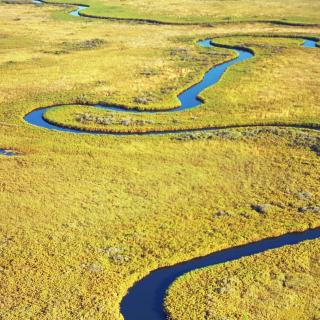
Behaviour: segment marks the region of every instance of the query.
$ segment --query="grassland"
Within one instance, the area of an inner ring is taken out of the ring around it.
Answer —
[[[166,137],[123,138],[74,136],[44,133],[41,137],[13,136],[11,131],[2,134],[1,138],[23,152],[24,156],[1,160],[1,286],[1,317],[8,319],[62,319],[119,319],[119,302],[126,291],[134,282],[155,268],[185,260],[223,248],[294,230],[302,230],[319,225],[319,215],[313,212],[299,213],[299,207],[319,204],[319,158],[315,152],[300,144],[292,145],[292,140],[275,133],[263,133],[254,138],[230,138],[219,137],[186,142]],[[251,209],[251,204],[270,204],[272,208],[267,215],[262,215]],[[301,199],[300,192],[312,193],[312,199]],[[218,216],[221,210],[228,211],[227,215]]]
[[[133,0],[84,0],[80,3],[89,5],[90,7],[84,10],[82,14],[97,17],[105,17],[125,19],[130,19],[153,20],[165,23],[206,23],[223,22],[248,21],[275,21],[294,23],[319,24],[320,21],[318,13],[320,6],[318,2],[313,0],[307,0],[302,3],[298,0],[273,0],[269,1],[251,0],[240,0],[236,1],[228,0],[212,0],[208,1],[204,0],[195,1],[189,0],[180,1],[166,0],[161,1]],[[74,1],[56,0],[50,2],[74,3]]]
[[[306,320],[319,318],[320,312],[319,306],[320,302],[319,292],[320,278],[320,243],[318,239],[293,246],[289,246],[222,265],[200,270],[190,273],[176,281],[169,291],[166,302],[167,308],[170,313],[170,319],[188,320],[197,319],[248,319],[267,320],[275,319],[279,320],[292,319]],[[187,316],[184,310],[188,310]]]
[[[275,129],[230,130],[216,135],[139,137],[79,136],[44,130],[30,126],[23,121],[23,116],[35,108],[56,104],[105,102],[134,107],[138,98],[149,94],[153,99],[143,108],[163,108],[174,105],[176,93],[197,80],[200,73],[215,63],[230,58],[230,51],[222,49],[213,52],[195,47],[194,40],[201,38],[233,35],[241,29],[244,34],[297,34],[320,35],[317,27],[288,27],[265,24],[233,24],[214,27],[161,26],[117,23],[108,21],[79,20],[65,15],[66,10],[48,6],[14,5],[0,4],[0,65],[0,148],[17,151],[19,156],[0,159],[0,319],[120,319],[119,302],[133,283],[155,268],[182,261],[228,247],[291,231],[319,226],[319,214],[311,210],[301,213],[299,208],[318,206],[320,199],[319,176],[319,132]],[[241,77],[242,94],[241,103],[248,103],[253,119],[263,113],[272,114],[259,108],[260,103],[276,111],[287,105],[289,115],[286,120],[304,122],[307,116],[316,121],[319,108],[317,91],[319,67],[316,63],[317,53],[299,48],[297,40],[229,37],[220,41],[250,42],[252,46],[270,45],[271,49],[263,48],[248,67],[250,75],[243,66],[233,71],[235,81]],[[210,100],[228,85],[230,94],[226,99],[236,96],[237,87],[231,87],[232,79],[226,74],[219,87],[204,94],[208,104],[202,109],[197,109],[200,125],[205,124],[206,115],[212,119],[215,102]],[[266,66],[266,75],[272,74],[270,86],[260,76],[263,58],[269,64],[277,63],[274,53],[281,59],[278,85],[287,80],[289,85],[280,87],[289,100],[284,101],[272,82],[278,77],[270,66]],[[289,106],[297,97],[290,88],[299,75],[303,77],[298,88],[302,93],[300,114]],[[235,107],[225,100],[225,106],[221,103],[216,113],[222,118]],[[270,204],[270,211],[261,215],[250,207],[254,204]],[[252,95],[251,75],[256,74],[260,86]],[[68,122],[68,112],[79,112],[78,108],[58,110]],[[265,96],[269,91],[277,93],[275,101]],[[295,66],[299,65],[310,74],[305,74]],[[239,111],[238,119],[248,121]],[[259,99],[252,103],[260,89]],[[219,211],[228,211],[227,215],[220,215]],[[279,45],[286,47],[278,52]],[[245,83],[251,87],[246,91]],[[246,110],[239,104],[239,110]]]
[[[48,121],[68,127],[97,131],[112,132],[144,132],[156,130],[179,130],[187,128],[205,128],[219,126],[231,126],[257,124],[300,124],[314,126],[319,126],[320,112],[320,97],[317,92],[320,85],[320,68],[314,62],[320,57],[320,50],[307,49],[299,47],[302,41],[297,39],[254,37],[226,37],[215,41],[226,44],[243,46],[251,48],[255,51],[256,55],[252,60],[232,67],[223,77],[223,81],[214,87],[207,89],[201,96],[205,102],[203,106],[183,112],[164,114],[131,115],[115,114],[102,110],[88,107],[70,106],[49,110],[45,116]],[[215,63],[221,62],[220,54],[221,50],[213,49],[197,50],[205,56],[212,54],[215,59]],[[203,65],[208,63],[191,56],[186,60],[195,60],[199,70],[203,69]],[[148,108],[160,108],[153,103],[143,105],[136,103],[133,107]],[[147,91],[141,95],[147,99],[151,93]],[[112,121],[103,122],[99,120],[108,118]],[[226,52],[226,57],[230,57]],[[167,103],[164,108],[168,108]]]

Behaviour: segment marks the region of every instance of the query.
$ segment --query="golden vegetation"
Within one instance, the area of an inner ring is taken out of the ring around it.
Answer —
[[[215,86],[207,89],[200,96],[207,102],[200,107],[181,112],[165,114],[120,114],[114,115],[107,111],[88,107],[70,106],[50,110],[45,116],[48,121],[69,127],[80,128],[98,131],[117,132],[140,132],[158,130],[176,130],[190,128],[200,128],[257,124],[300,124],[314,126],[319,126],[320,112],[320,98],[318,91],[320,84],[320,67],[314,62],[320,57],[320,50],[299,47],[303,41],[296,39],[253,37],[228,37],[214,40],[225,44],[238,45],[252,48],[256,53],[255,58],[231,67],[223,77],[222,81]],[[214,55],[221,50],[213,49],[203,50],[206,55]],[[102,119],[112,117],[118,121],[93,121],[92,119]],[[199,71],[201,69],[203,62],[199,62]],[[152,102],[149,108],[154,108]]]
[[[158,267],[182,261],[224,248],[274,235],[319,226],[319,214],[312,212],[300,213],[299,208],[319,201],[319,156],[308,147],[292,145],[292,140],[278,134],[265,132],[254,138],[231,139],[222,137],[192,141],[178,141],[169,137],[140,137],[122,138],[77,136],[38,130],[40,137],[18,136],[19,130],[1,133],[1,140],[24,152],[24,156],[0,160],[1,176],[1,286],[1,316],[6,319],[56,319],[120,319],[118,306],[122,297],[133,282]],[[273,208],[265,215],[251,209],[251,204],[270,204]],[[300,192],[311,192],[312,199],[300,199]],[[220,210],[229,211],[228,215],[216,216]]]
[[[320,315],[320,293],[319,289],[320,283],[320,240],[312,240],[298,245],[288,246],[261,254],[245,258],[232,262],[191,272],[177,280],[170,289],[166,301],[166,306],[172,320],[227,319],[234,320],[239,319],[276,320],[301,320],[318,319]]]
[[[219,26],[215,28],[131,25],[112,22],[71,18],[55,8],[2,4],[0,12],[2,27],[0,33],[0,148],[20,152],[17,157],[0,159],[0,319],[120,319],[119,302],[133,283],[157,267],[175,263],[235,245],[286,232],[319,226],[319,215],[309,210],[302,215],[299,208],[313,206],[320,200],[318,147],[319,133],[310,131],[266,131],[241,134],[236,129],[221,136],[189,138],[183,135],[181,141],[173,136],[141,137],[123,137],[76,135],[39,129],[23,122],[23,116],[35,108],[53,104],[112,102],[135,107],[136,98],[151,92],[154,99],[147,107],[174,105],[177,91],[195,81],[212,64],[230,57],[229,51],[221,49],[216,54],[196,47],[192,40],[236,33],[240,25]],[[285,71],[288,67],[280,54],[286,55],[294,69],[295,61],[313,77],[319,71],[317,64],[310,61],[318,57],[315,50],[306,52],[298,47],[299,41],[275,39],[270,44],[289,46],[278,55]],[[266,33],[319,34],[319,28],[282,27],[263,24],[243,24],[240,29],[246,33]],[[302,102],[309,91],[316,111],[318,99],[312,90],[318,83],[316,78],[305,77],[303,81],[301,103],[307,115],[313,115],[309,104]],[[208,117],[212,119],[215,102],[208,99],[219,93],[218,89],[204,94],[209,103],[203,110],[198,108],[200,125]],[[251,208],[252,204],[271,204],[271,211],[262,215]],[[295,97],[289,89],[292,74],[282,72],[278,76],[289,83],[287,97]],[[250,74],[259,75],[254,66],[262,68],[258,56],[250,65]],[[231,108],[221,102],[218,111],[231,116]],[[178,48],[188,51],[187,58],[169,53]],[[278,62],[262,49],[261,61]],[[227,73],[219,87],[232,85]],[[298,193],[312,193],[312,199],[301,199]],[[243,71],[243,82],[250,85],[250,75]],[[248,36],[242,40],[269,44],[265,39],[251,40]],[[243,91],[249,102],[254,99],[248,91]],[[293,120],[306,121],[300,112]],[[221,209],[231,214],[216,217]],[[254,117],[256,104],[248,104]],[[62,110],[68,119],[69,108]],[[268,90],[267,84],[262,82],[263,90]],[[283,105],[275,103],[275,111]],[[272,69],[268,67],[265,74],[272,73]],[[297,78],[298,68],[292,73]]]
[[[97,17],[107,17],[127,19],[141,19],[154,20],[167,23],[202,23],[223,22],[246,21],[274,21],[298,23],[320,23],[318,12],[320,8],[318,1],[308,0],[302,2],[298,0],[271,0],[267,1],[253,0],[212,0],[208,1],[202,0],[195,1],[191,0],[176,1],[170,0],[155,1],[137,0],[84,0],[80,3],[90,5],[90,8],[84,10],[82,14]],[[59,0],[55,0],[51,2],[64,2],[75,3],[71,1]]]

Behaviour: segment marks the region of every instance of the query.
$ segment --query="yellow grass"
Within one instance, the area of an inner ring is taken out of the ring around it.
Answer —
[[[247,21],[274,21],[298,23],[320,23],[318,12],[320,8],[318,1],[308,0],[302,2],[298,0],[271,0],[267,1],[253,0],[239,0],[235,1],[229,0],[200,0],[196,1],[190,0],[179,1],[167,0],[158,1],[154,0],[128,0],[124,1],[118,0],[82,0],[81,3],[89,5],[91,7],[83,11],[83,14],[97,17],[108,17],[128,19],[145,19],[158,21],[166,23],[201,23]],[[51,2],[65,2],[74,3],[73,1],[59,0]]]
[[[319,240],[312,240],[298,245],[288,246],[261,254],[218,266],[199,270],[188,274],[176,281],[169,291],[166,301],[167,308],[170,313],[170,319],[184,320],[215,319],[228,319],[285,320],[289,319],[298,320],[318,319],[320,312],[319,308],[320,300],[319,290],[320,280],[320,244]]]
[[[114,102],[135,107],[134,98],[151,93],[154,100],[148,107],[173,105],[178,90],[193,83],[211,65],[230,57],[227,50],[217,50],[218,55],[212,55],[210,50],[199,49],[192,42],[197,39],[237,33],[241,25],[230,25],[213,28],[177,26],[152,26],[67,18],[55,8],[46,6],[40,8],[29,5],[0,5],[0,60],[0,148],[19,151],[20,155],[12,158],[0,156],[0,319],[121,319],[119,304],[129,287],[155,268],[186,260],[224,248],[274,235],[319,226],[319,216],[313,213],[300,214],[297,209],[307,203],[296,194],[305,190],[313,194],[312,202],[316,204],[320,197],[319,178],[318,133],[281,130],[249,131],[246,135],[233,130],[224,137],[207,135],[181,141],[169,136],[145,137],[123,137],[75,135],[49,131],[30,126],[23,121],[23,116],[35,108],[56,104],[88,102]],[[295,97],[290,87],[299,74],[298,65],[310,72],[301,85],[301,105],[307,115],[317,117],[318,96],[313,90],[318,84],[318,65],[310,62],[318,57],[316,51],[307,51],[298,47],[299,41],[254,39],[247,38],[227,38],[227,43],[234,41],[254,42],[289,46],[279,54],[279,82],[288,80],[288,93],[282,92],[293,101]],[[215,107],[227,121],[236,106],[222,101],[218,106],[212,99],[226,86],[238,90],[232,83],[231,74],[239,76],[243,90],[253,74],[258,76],[264,63],[278,63],[268,50],[261,49],[259,56],[248,65],[249,71],[241,73],[242,66],[225,76],[218,89],[206,91],[207,107],[199,109],[199,126],[213,120]],[[319,28],[284,27],[261,24],[241,24],[242,33],[319,34]],[[245,119],[239,111],[239,120],[252,120],[263,108],[255,110],[254,98],[258,95],[263,107],[268,104],[262,93],[275,88],[261,81],[261,95],[245,91],[239,101],[246,101],[253,118]],[[271,203],[273,208],[265,217],[250,209],[254,203]],[[306,121],[302,112],[296,113],[287,103],[291,121]],[[176,48],[187,49],[187,59],[169,53]],[[232,215],[219,219],[214,216],[218,210],[229,210]],[[268,67],[266,73],[270,79],[276,78],[276,71]],[[283,106],[283,101],[270,106],[273,113]],[[150,76],[145,75],[145,69],[152,71]],[[181,122],[189,117],[181,114]],[[68,109],[63,110],[68,121]],[[245,211],[249,218],[240,215]],[[286,72],[291,66],[293,73]]]
[[[179,130],[189,128],[206,128],[211,127],[258,124],[299,124],[319,126],[320,104],[320,98],[318,91],[320,84],[320,67],[314,62],[320,57],[320,50],[299,47],[303,40],[295,39],[255,37],[228,37],[215,40],[226,44],[245,46],[251,48],[256,52],[256,56],[250,60],[231,67],[216,86],[207,89],[200,95],[206,102],[202,106],[182,112],[163,114],[117,114],[107,111],[88,107],[70,106],[50,110],[45,115],[47,120],[64,126],[96,131],[115,132],[144,132],[158,130]],[[155,102],[151,102],[149,105],[134,104],[130,107],[151,108],[169,108],[168,104],[161,105],[161,99],[154,98]],[[220,53],[221,49],[197,50],[201,53],[217,55],[215,59],[216,64],[221,61]],[[113,121],[109,124],[102,124],[94,119],[112,117]],[[82,115],[87,114],[94,118],[89,121],[79,121]],[[150,92],[147,88],[141,97],[150,97]],[[146,121],[143,125],[136,125],[138,120]],[[200,71],[204,62],[197,63]],[[121,124],[125,120],[129,120],[129,124]],[[177,102],[170,107],[178,106]],[[174,92],[178,93],[178,89]]]

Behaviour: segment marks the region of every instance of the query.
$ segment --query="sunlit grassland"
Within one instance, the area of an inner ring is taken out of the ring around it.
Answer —
[[[298,208],[309,202],[298,197],[299,192],[310,192],[315,203],[319,202],[319,157],[307,147],[291,144],[295,139],[282,137],[277,132],[261,134],[257,137],[234,139],[215,138],[211,140],[179,141],[164,137],[119,138],[78,136],[54,133],[37,136],[18,136],[19,130],[10,129],[0,137],[26,154],[15,158],[2,158],[0,162],[1,174],[1,316],[6,319],[37,318],[45,319],[66,318],[120,319],[118,304],[130,285],[153,269],[209,253],[224,248],[295,230],[302,230],[319,225],[319,215],[314,213],[301,214]],[[270,203],[273,209],[264,216],[251,209],[251,204]],[[231,213],[226,216],[217,217],[216,212],[226,210]]]
[[[204,128],[218,126],[229,126],[259,124],[297,124],[319,126],[320,112],[320,97],[318,91],[320,84],[320,68],[316,62],[320,56],[320,49],[301,48],[302,40],[296,39],[253,37],[233,37],[215,38],[213,33],[214,41],[225,44],[236,45],[253,49],[256,56],[250,60],[231,67],[216,86],[207,89],[201,96],[206,103],[200,107],[182,112],[163,114],[114,114],[104,110],[87,107],[71,106],[50,110],[45,115],[46,119],[53,123],[69,127],[99,131],[120,132],[143,132],[157,130],[176,130],[188,128]],[[211,48],[204,50],[198,48],[198,52],[215,57],[216,62],[221,61],[216,56],[220,56],[221,49]],[[89,115],[99,119],[113,117],[110,124],[92,120],[88,121],[79,121],[80,115]],[[197,60],[199,70],[203,69],[204,62]],[[151,93],[146,91],[141,97],[147,97]],[[141,125],[136,124],[138,120],[146,121]],[[155,103],[151,103],[149,108],[155,108]],[[157,108],[162,105],[159,99]],[[196,60],[191,56],[190,60]],[[163,107],[168,108],[168,104]],[[179,105],[175,104],[170,107]]]
[[[233,54],[227,49],[201,49],[193,42],[198,39],[238,33],[240,28],[247,33],[309,34],[316,35],[320,33],[319,28],[279,27],[260,24],[246,25],[231,25],[212,28],[194,27],[151,26],[131,24],[113,23],[76,19],[60,20],[52,19],[52,13],[56,12],[57,8],[28,6],[3,5],[1,19],[3,24],[1,32],[1,56],[0,103],[4,108],[0,121],[13,121],[21,125],[21,117],[34,108],[63,103],[103,103],[124,105],[129,107],[150,108],[168,108],[177,105],[176,95],[183,89],[200,79],[205,71],[214,64],[230,58]],[[222,123],[224,119],[234,119],[238,122],[246,122],[248,114],[254,122],[254,117],[260,118],[265,113],[263,109],[258,113],[260,101],[267,100],[265,93],[269,91],[270,84],[261,78],[261,69],[265,68],[270,75],[270,80],[276,81],[274,73],[282,72],[277,77],[282,84],[290,68],[277,60],[278,54],[271,53],[269,49],[260,49],[253,60],[235,67],[226,74],[220,84],[204,93],[203,98],[208,100],[208,105],[173,117],[179,117],[180,126],[195,126]],[[318,58],[319,51],[298,48],[299,40],[269,40],[276,45],[291,47],[282,51],[283,59],[290,59],[297,73],[307,69],[303,76],[313,83],[311,89],[299,86],[304,97],[317,83],[319,68],[313,61]],[[257,81],[261,82],[262,89],[254,95],[232,98],[231,102],[245,99],[245,106],[230,105],[227,96],[220,96],[222,103],[210,93],[217,94],[225,89],[236,95],[238,86],[242,87],[251,82],[249,91],[256,86]],[[271,122],[280,118],[277,113],[280,106],[275,103],[275,116],[270,112],[266,114]],[[166,114],[163,127],[179,128],[179,124],[172,125]],[[301,122],[304,116],[294,114],[281,119],[296,118]],[[100,44],[92,48],[89,43],[96,39],[102,40]],[[232,81],[237,75],[242,79],[235,87]],[[139,98],[147,98],[147,105],[138,103]],[[225,39],[226,43],[233,41],[241,44],[241,39]],[[252,41],[266,43],[266,39]],[[275,68],[270,67],[270,62],[275,63]],[[251,70],[257,73],[253,79]],[[313,94],[306,99],[315,99]],[[289,102],[286,107],[291,110]],[[278,63],[282,69],[276,68]],[[141,129],[149,129],[146,125]],[[318,110],[316,105],[313,112]],[[10,108],[5,107],[10,103]]]
[[[180,1],[166,0],[158,1],[154,0],[150,1],[142,0],[84,0],[80,3],[90,5],[90,8],[84,10],[83,14],[92,16],[128,19],[146,19],[172,23],[199,23],[222,22],[247,21],[277,21],[299,23],[320,23],[318,12],[320,8],[318,1],[308,0],[302,2],[298,0],[273,0],[269,1],[251,0],[242,0],[238,1],[226,0],[212,0],[208,1],[202,0],[197,1],[189,0]],[[56,0],[51,2],[75,3],[74,1]]]
[[[23,121],[23,116],[35,108],[55,104],[108,102],[135,107],[135,99],[151,93],[152,101],[143,108],[166,107],[176,104],[176,93],[193,82],[210,66],[230,57],[229,51],[222,49],[213,51],[198,48],[193,44],[196,39],[232,34],[239,31],[240,25],[219,26],[215,28],[132,25],[65,18],[52,7],[1,5],[0,58],[0,147],[19,151],[20,155],[12,158],[0,157],[0,319],[120,319],[119,302],[133,283],[157,267],[179,262],[224,248],[287,232],[319,226],[319,215],[312,212],[300,214],[299,207],[320,203],[319,175],[320,163],[317,153],[318,133],[274,130],[242,135],[237,131],[222,137],[202,137],[196,140],[179,141],[170,136],[124,137],[76,135],[44,130],[29,125]],[[281,53],[291,52],[303,69],[307,64],[311,73],[317,72],[317,63],[311,64],[310,57],[317,58],[315,51],[298,48],[299,41],[254,39],[246,38],[220,39],[229,43],[253,42],[288,46]],[[319,34],[318,28],[280,27],[261,24],[242,25],[241,30],[246,33]],[[271,204],[271,209],[265,216],[251,209],[251,204]],[[209,101],[216,91],[207,91],[203,96],[208,100],[201,122],[216,104]],[[312,199],[300,199],[300,192],[312,193]],[[268,49],[261,49],[261,59],[269,59]],[[231,85],[227,73],[220,85]],[[229,215],[217,217],[216,212],[227,210]],[[306,90],[314,87],[318,80],[313,78]],[[247,67],[254,68],[261,62],[253,60]],[[243,78],[250,86],[249,75],[242,71]],[[221,112],[228,112],[228,106],[220,104]],[[171,54],[177,49],[188,54]],[[306,113],[311,114],[309,105],[305,104]],[[249,102],[252,97],[245,91]],[[282,79],[288,78],[281,72]]]
[[[320,282],[320,240],[314,240],[297,245],[285,247],[254,256],[248,257],[229,263],[196,271],[188,274],[176,281],[169,291],[166,301],[167,308],[172,320],[215,319],[246,319],[267,320],[275,319],[279,320],[294,319],[304,320],[319,318],[320,312],[319,308],[320,300],[319,290]],[[189,310],[186,315],[185,309]]]

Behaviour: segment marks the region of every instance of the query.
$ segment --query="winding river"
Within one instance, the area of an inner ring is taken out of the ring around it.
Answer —
[[[320,228],[306,230],[302,232],[291,233],[272,238],[266,239],[236,247],[231,248],[216,252],[207,256],[198,258],[168,267],[157,269],[135,284],[128,292],[121,302],[121,312],[126,320],[166,320],[167,316],[163,307],[163,303],[165,296],[167,290],[174,280],[186,273],[196,269],[231,261],[287,245],[292,245],[307,240],[315,239],[320,237]],[[181,105],[178,108],[166,111],[157,111],[159,113],[179,112],[200,106],[204,102],[199,98],[199,94],[205,89],[213,85],[219,81],[224,73],[230,66],[252,58],[254,54],[252,50],[248,49],[225,46],[227,48],[235,50],[238,56],[235,58],[217,66],[213,66],[204,76],[200,82],[192,86],[178,96]],[[66,128],[52,124],[46,121],[43,116],[49,109],[56,108],[62,106],[51,106],[34,110],[25,116],[25,121],[30,124],[41,128],[78,134],[109,134],[111,133],[92,132]],[[124,107],[109,105],[93,105],[92,108],[100,108],[115,112],[140,113],[143,111],[133,110],[129,110]],[[222,47],[209,39],[196,42],[200,46],[210,48],[217,46]],[[315,48],[317,40],[310,38],[305,38],[302,46],[306,48]],[[74,16],[79,16],[79,12],[87,6],[80,6],[74,11],[69,13]],[[186,132],[191,130],[178,130],[180,131],[154,132],[145,134],[161,134],[177,132]],[[0,153],[11,155],[10,153],[0,149]],[[40,1],[34,0],[33,3],[43,3]],[[121,134],[111,134],[116,135],[128,135],[127,133]],[[155,111],[149,111],[144,113],[154,113]],[[212,128],[213,131],[218,128]]]
[[[199,97],[200,93],[205,89],[215,84],[219,81],[226,70],[231,66],[249,59],[253,57],[254,53],[251,49],[226,46],[215,44],[211,39],[207,39],[196,42],[200,47],[212,48],[216,46],[228,48],[233,50],[237,53],[237,57],[219,65],[214,66],[206,73],[201,81],[179,94],[178,99],[180,102],[180,107],[174,109],[163,111],[143,111],[128,109],[124,107],[112,105],[103,105],[99,104],[90,106],[93,108],[103,109],[114,112],[131,113],[166,113],[179,112],[197,107],[198,107],[204,103]],[[61,107],[61,105],[56,105],[37,109],[36,109],[26,115],[23,119],[30,124],[42,128],[77,134],[83,134],[126,135],[138,135],[178,133],[192,131],[210,130],[210,128],[189,130],[179,130],[155,131],[143,133],[120,133],[98,132],[69,128],[50,123],[44,117],[44,115],[48,110]],[[315,48],[317,45],[317,40],[311,39],[304,39],[302,46],[306,48]],[[211,128],[212,131],[218,128]]]
[[[134,285],[123,299],[121,303],[121,312],[126,320],[166,320],[167,316],[163,307],[163,304],[166,292],[174,280],[184,274],[197,269],[232,261],[244,257],[264,252],[271,249],[275,249],[283,246],[297,244],[302,241],[315,239],[320,237],[320,228],[307,230],[303,232],[291,233],[283,235],[278,237],[270,238],[216,252],[207,256],[198,258],[179,264],[168,267],[157,269],[141,280]]]
[[[90,6],[84,5],[75,5],[78,7],[74,10],[69,12],[69,15],[77,17],[80,17],[80,11],[81,11],[89,7]],[[62,3],[46,2],[47,1],[37,0],[32,0],[32,3],[37,4],[41,4],[39,5],[45,4],[60,5],[65,5]],[[69,6],[75,6],[71,4],[70,4],[65,4]]]
[[[238,53],[238,57],[217,66],[213,66],[204,76],[200,82],[192,86],[183,92],[177,97],[180,102],[180,107],[165,111],[143,111],[126,109],[128,108],[112,105],[94,105],[91,107],[96,108],[103,109],[114,112],[131,113],[166,113],[179,112],[200,106],[204,102],[198,98],[199,94],[205,89],[213,85],[219,81],[223,74],[230,66],[251,58],[254,54],[248,49],[233,49]],[[111,134],[107,132],[93,132],[68,128],[49,123],[48,121],[44,119],[44,114],[50,109],[62,107],[60,106],[52,106],[48,107],[37,109],[26,115],[24,119],[30,124],[43,128],[79,134]],[[196,42],[200,46],[208,48],[214,47],[216,45],[208,39],[200,41]],[[118,134],[112,133],[116,135],[127,135],[125,134]],[[153,134],[158,133],[153,131]],[[163,133],[169,133],[167,131]]]

